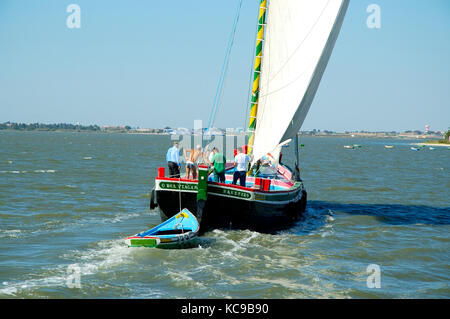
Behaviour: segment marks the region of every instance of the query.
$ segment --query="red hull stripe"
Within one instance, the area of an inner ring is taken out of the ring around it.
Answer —
[[[207,182],[211,185],[222,186],[243,190],[250,192],[254,192],[272,194],[287,193],[292,192],[292,191],[291,187],[295,185],[295,184],[289,186],[290,189],[274,191],[275,190],[267,190],[267,191],[256,189],[245,187],[243,187],[239,185],[226,184],[217,182]],[[187,182],[193,184],[197,184],[198,180],[194,180],[175,178],[162,178],[158,177],[154,179],[157,180],[163,181],[180,182]]]

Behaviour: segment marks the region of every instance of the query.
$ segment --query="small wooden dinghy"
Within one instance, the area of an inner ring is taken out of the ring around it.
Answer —
[[[393,149],[394,147],[394,145],[385,145],[385,148],[389,149]]]
[[[159,225],[149,230],[142,232],[130,237],[126,238],[125,241],[129,247],[151,247],[172,249],[183,248],[188,248],[195,245],[200,225],[196,217],[187,209],[184,209],[180,212]]]

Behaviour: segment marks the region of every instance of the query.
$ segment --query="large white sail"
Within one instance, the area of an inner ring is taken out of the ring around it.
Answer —
[[[303,123],[314,97],[338,35],[350,0],[270,0],[267,12],[268,15],[263,53],[258,109],[256,120],[255,138],[253,147],[254,161],[270,152],[276,160],[281,149],[280,144],[294,137]]]

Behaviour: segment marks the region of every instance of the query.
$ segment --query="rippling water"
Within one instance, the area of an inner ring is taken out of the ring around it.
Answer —
[[[370,139],[316,138],[301,138],[302,176],[308,192],[308,206],[303,218],[291,229],[272,235],[248,231],[228,230],[215,230],[202,235],[199,247],[185,250],[164,250],[145,248],[127,248],[122,239],[160,223],[158,212],[148,210],[148,198],[158,166],[165,165],[165,153],[170,144],[169,136],[109,134],[30,132],[0,132],[0,298],[379,298],[450,298],[450,264],[449,251],[450,235],[450,150],[444,147],[411,152],[410,145],[415,141]],[[371,263],[380,266],[381,288],[369,288],[367,268]],[[74,265],[79,272],[80,286],[71,288]],[[351,150],[342,148],[349,144],[361,144],[362,148]],[[292,149],[287,148],[286,163],[292,157]],[[384,149],[385,144],[395,145],[395,149]]]

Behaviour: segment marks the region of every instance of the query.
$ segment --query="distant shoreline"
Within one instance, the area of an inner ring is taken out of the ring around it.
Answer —
[[[388,134],[384,135],[383,133],[373,134],[338,133],[320,134],[310,134],[300,133],[298,138],[309,138],[313,137],[324,138],[356,138],[379,139],[413,140],[423,140],[428,138],[415,135],[396,135]],[[83,133],[106,134],[120,134],[143,135],[158,135],[169,136],[172,134],[165,132],[142,132],[131,130],[128,131],[124,130],[81,130],[59,129],[51,130],[53,129],[13,129],[9,128],[5,129],[0,128],[0,132],[4,131],[7,132],[42,132],[65,133]],[[442,146],[446,146],[450,147],[450,144],[436,143],[430,143],[426,142],[414,143],[414,145]],[[241,135],[245,135],[248,133],[231,133],[230,135],[236,136]],[[195,135],[193,134],[185,134],[188,135]],[[184,134],[178,134],[181,136]]]
[[[0,129],[0,132],[4,131],[11,132],[40,132],[63,133],[83,133],[106,134],[112,134],[110,133],[118,134],[122,134],[145,135],[170,135],[169,133],[165,133],[143,132],[122,131],[118,130],[72,130],[66,129],[68,130],[62,129],[53,130],[45,129],[35,129],[31,130],[23,129]]]
[[[5,122],[0,124],[0,131],[39,132],[59,132],[82,133],[112,133],[142,135],[200,135],[201,131],[195,131],[185,128],[171,128],[167,126],[163,128],[146,128],[132,127],[128,125],[114,126],[85,125],[65,123],[50,124],[38,123],[19,123]],[[300,131],[298,135],[300,138],[307,137],[332,137],[355,138],[401,139],[416,140],[423,140],[428,145],[442,145],[438,140],[443,140],[442,132],[438,131],[423,132],[416,130],[415,131],[409,130],[402,132],[391,131],[389,132],[385,131],[371,132],[362,130],[358,131],[353,131],[337,132],[326,130],[318,130],[314,129],[307,131]],[[215,128],[212,135],[219,136],[231,135],[235,136],[248,135],[242,128],[229,129]]]

